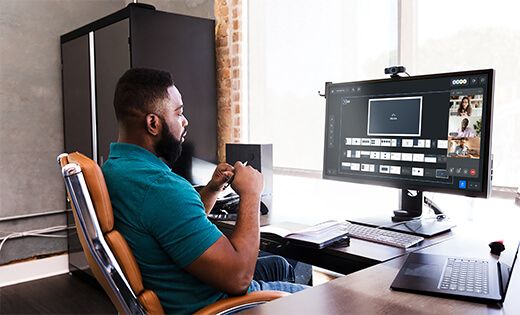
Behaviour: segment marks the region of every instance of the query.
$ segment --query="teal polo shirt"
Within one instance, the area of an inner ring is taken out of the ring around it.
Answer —
[[[223,235],[207,218],[204,207],[199,195],[188,181],[172,172],[169,167],[153,154],[140,146],[122,143],[111,143],[109,158],[102,167],[115,216],[115,229],[121,233],[127,241],[136,259],[142,274],[144,287],[153,291],[157,294],[166,313],[191,313],[226,296],[215,290],[187,272],[182,269],[195,260]]]

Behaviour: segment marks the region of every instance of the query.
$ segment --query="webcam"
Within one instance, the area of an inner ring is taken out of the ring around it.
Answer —
[[[403,66],[392,66],[384,69],[386,75],[387,74],[391,74],[391,77],[396,77],[400,76],[397,74],[401,73],[405,73],[406,72],[406,68]]]

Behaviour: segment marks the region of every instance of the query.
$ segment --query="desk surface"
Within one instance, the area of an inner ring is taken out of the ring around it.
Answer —
[[[347,274],[381,263],[385,262],[410,253],[445,241],[455,236],[456,232],[450,231],[431,238],[427,238],[418,245],[405,249],[385,245],[358,239],[351,238],[349,247],[330,247],[320,250],[313,250],[296,246],[286,246],[268,238],[261,238],[261,249],[276,254],[333,271],[342,274]],[[315,218],[311,215],[317,215],[300,204],[298,209],[293,208],[299,202],[291,202],[298,198],[292,198],[282,193],[261,198],[271,211],[266,215],[262,215],[260,222],[261,226],[272,224],[282,224],[290,222],[294,225],[301,225],[302,229],[312,224],[316,224],[327,220],[326,216],[332,214],[323,209],[324,216]],[[229,236],[236,222],[230,221],[216,221],[216,225]],[[358,209],[354,206],[351,211],[345,211],[340,214],[346,218],[354,218]],[[391,212],[389,210],[388,219]],[[337,216],[335,219],[341,220]]]
[[[278,239],[271,239],[261,236],[261,249],[279,255],[333,271],[342,274],[348,274],[355,271],[388,261],[410,253],[436,244],[447,240],[455,236],[456,232],[451,231],[431,238],[426,239],[417,245],[406,249],[399,248],[353,238],[350,239],[350,245],[345,247],[328,247],[320,250],[280,244]],[[234,226],[234,222],[225,221],[215,223],[221,230],[231,232]],[[268,215],[262,220],[269,220]],[[281,225],[290,224],[282,221]],[[302,229],[309,225],[301,225]]]
[[[404,262],[406,256],[402,256],[393,260],[341,277],[326,283],[278,300],[247,310],[242,314],[382,314],[429,314],[433,313],[440,314],[518,314],[520,310],[520,265],[515,267],[507,295],[502,308],[494,304],[490,305],[390,290],[390,285]],[[473,254],[477,257],[489,256],[489,249],[486,244],[475,245],[475,240],[457,237],[420,251],[422,252],[441,254],[460,254],[461,250],[469,255]]]
[[[350,247],[336,249],[326,248],[320,253],[327,261],[335,256],[337,262],[349,263],[358,262],[367,267],[329,282],[281,299],[247,310],[243,314],[375,314],[379,313],[396,314],[427,314],[432,313],[445,314],[520,314],[520,265],[516,266],[503,307],[396,291],[391,290],[390,286],[409,252],[417,250],[428,253],[453,254],[475,257],[489,256],[488,242],[495,240],[506,239],[508,235],[518,236],[517,226],[520,221],[520,208],[514,205],[514,195],[494,192],[491,199],[478,199],[438,194],[432,199],[459,225],[451,232],[425,241],[420,247],[406,250],[386,246],[353,239]],[[261,218],[261,224],[270,224],[288,221],[310,225],[331,219],[342,220],[381,214],[390,216],[393,204],[397,205],[397,193],[386,188],[373,194],[372,187],[368,198],[366,186],[344,183],[340,187],[333,183],[311,179],[298,179],[297,184],[287,176],[275,176],[274,188],[275,192],[271,205],[271,214]],[[229,226],[230,223],[218,223]]]

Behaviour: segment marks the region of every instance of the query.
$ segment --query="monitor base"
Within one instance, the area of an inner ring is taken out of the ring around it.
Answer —
[[[420,213],[419,215],[411,213],[405,210],[394,210],[394,216],[391,218],[393,222],[400,222],[414,220],[419,220],[421,217]]]
[[[394,231],[417,235],[428,238],[450,231],[456,224],[446,219],[439,220],[435,218],[422,218],[415,220],[402,221],[397,223],[388,217],[371,217],[367,218],[361,218],[347,221],[354,223],[382,228]]]

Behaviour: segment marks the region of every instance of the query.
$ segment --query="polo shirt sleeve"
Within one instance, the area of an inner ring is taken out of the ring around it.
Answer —
[[[141,221],[148,231],[156,240],[178,267],[183,268],[195,260],[220,238],[222,234],[212,222],[208,219],[202,202],[199,195],[188,182],[172,173],[160,177],[151,184],[145,196]]]

